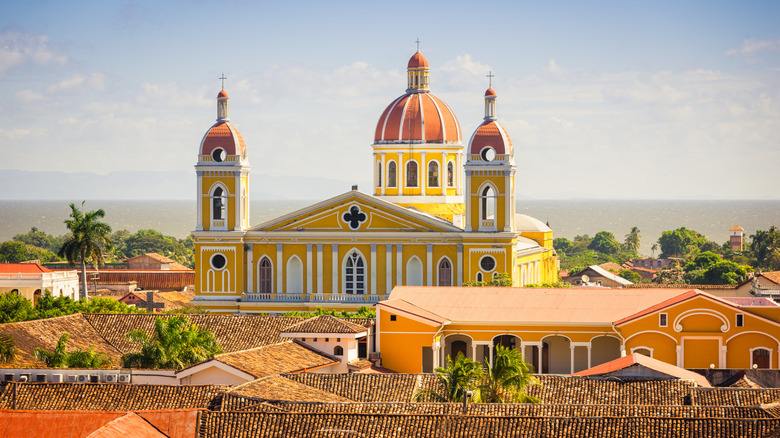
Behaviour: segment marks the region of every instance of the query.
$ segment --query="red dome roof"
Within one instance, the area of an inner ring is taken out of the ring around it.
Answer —
[[[485,93],[485,96],[497,96],[497,94],[494,89],[490,88],[488,88]]]
[[[485,120],[477,129],[470,140],[468,149],[470,154],[479,154],[484,147],[491,146],[496,152],[496,154],[512,154],[512,145],[511,140],[502,126],[494,120]]]
[[[246,146],[243,138],[239,131],[229,122],[221,121],[213,125],[204,136],[200,146],[200,155],[210,155],[214,149],[220,148],[224,149],[227,155],[235,155],[246,156]]]
[[[228,94],[225,90],[221,90],[218,95],[218,99],[223,98],[229,98]]]
[[[407,68],[430,68],[426,57],[419,52],[416,52],[409,60]]]
[[[402,142],[412,140],[419,140],[431,142],[462,142],[459,123],[454,113],[447,104],[430,93],[407,93],[392,102],[383,112],[377,124],[375,135],[375,142]]]

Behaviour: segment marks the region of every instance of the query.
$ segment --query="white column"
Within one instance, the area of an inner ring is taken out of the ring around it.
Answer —
[[[457,195],[462,196],[463,194],[463,171],[464,173],[463,166],[463,153],[461,152],[456,155],[455,183],[457,188]]]
[[[403,187],[405,187],[405,178],[404,180],[405,165],[403,161],[403,153],[399,153],[398,155],[397,174],[397,178],[398,196],[403,196]]]
[[[434,286],[433,279],[433,257],[432,252],[433,244],[426,244],[426,251],[427,265],[426,269],[427,271],[426,286]]]
[[[313,263],[312,244],[306,244],[307,254],[307,259],[306,264],[307,262],[306,270],[307,280],[306,293],[311,294],[313,287],[313,270],[312,265]]]
[[[488,345],[489,349],[489,358],[488,362],[490,367],[492,368],[493,366],[493,351],[494,347],[492,342],[491,341]]]
[[[338,259],[338,244],[333,243],[335,244],[331,244],[332,250],[332,289],[331,293],[335,294],[339,291],[338,287],[339,281],[339,269],[340,263]]]
[[[574,354],[576,346],[574,345],[570,345],[570,374],[574,373]]]
[[[420,175],[420,180],[421,180],[419,185],[421,189],[421,194],[422,196],[426,195],[427,177],[428,173],[426,159],[426,152],[422,152],[421,155]]]
[[[537,360],[538,366],[537,373],[542,374],[543,370],[542,356],[543,346],[543,342],[540,342],[537,346]]]
[[[203,202],[202,181],[203,171],[196,171],[197,181],[197,192],[196,196],[197,202],[197,222],[196,231],[202,231],[203,229],[202,217],[203,209]]]
[[[276,281],[276,293],[284,293],[284,289],[283,264],[283,244],[277,242],[276,272],[277,270]]]
[[[396,285],[403,285],[403,275],[402,244],[396,244]]]
[[[447,157],[447,152],[442,152],[441,166],[440,173],[440,186],[442,190],[442,195],[445,196],[447,195],[447,181],[448,177],[447,166],[448,162]],[[454,184],[454,179],[453,182]]]
[[[476,351],[477,345],[476,343],[472,341],[472,354],[471,359],[475,361],[477,360],[476,357]]]
[[[718,367],[721,369],[726,368],[727,356],[727,345],[726,347],[725,345],[721,347],[721,354],[719,359],[719,363]],[[771,362],[770,364],[770,369],[771,367]],[[770,358],[771,360],[771,355]]]
[[[381,191],[381,195],[385,196],[385,191],[387,184],[388,178],[386,164],[386,155],[383,151],[382,153],[380,153],[381,157],[382,175]]]
[[[682,352],[682,348],[679,344],[676,348],[677,358],[677,366],[681,368],[683,367],[683,362],[682,357],[683,359]]]
[[[470,185],[470,176],[466,173],[465,183],[466,187],[465,204],[465,231],[470,232],[472,231],[472,216],[471,211],[472,207]],[[459,192],[461,189],[459,185]]]
[[[392,289],[393,284],[392,283],[392,269],[393,265],[392,254],[392,244],[386,244],[386,255],[385,259],[386,271],[386,295],[389,295]]]
[[[370,260],[371,265],[370,270],[371,268],[371,285],[370,290],[372,295],[376,295],[377,288],[376,285],[377,278],[376,259],[376,250],[377,244],[370,244],[371,252],[371,262]]]
[[[592,368],[592,346],[589,342],[587,346],[588,364],[588,368]]]
[[[247,257],[246,270],[247,268],[247,284],[245,288],[247,293],[254,293],[254,285],[253,274],[255,271],[253,264],[253,250],[254,244],[251,244]]]
[[[463,244],[458,243],[457,246],[457,260],[456,264],[457,268],[457,282],[456,286],[462,286],[463,284],[464,271],[463,256]]]
[[[317,244],[316,249],[317,247],[317,293],[323,294],[323,244]]]

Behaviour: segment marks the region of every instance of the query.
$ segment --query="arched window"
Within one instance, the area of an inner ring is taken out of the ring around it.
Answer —
[[[438,286],[452,286],[452,266],[449,260],[445,258],[441,260],[439,264],[438,275]]]
[[[334,347],[334,351],[333,354],[336,356],[343,356],[343,347],[338,345]]]
[[[388,187],[396,187],[396,163],[392,161],[388,164],[387,188]]]
[[[382,187],[382,164],[383,163],[379,162],[377,164],[377,187]]]
[[[303,293],[303,268],[301,260],[296,256],[292,256],[287,263],[287,270],[286,293],[299,294]]]
[[[259,265],[259,271],[258,275],[259,285],[259,293],[272,293],[273,284],[272,273],[272,266],[270,261],[267,257],[263,257]]]
[[[225,214],[227,203],[227,196],[225,192],[222,187],[218,187],[213,191],[212,198],[212,218],[216,220],[225,219]]]
[[[752,365],[758,368],[765,369],[770,368],[770,350],[763,348],[758,348],[752,351]]]
[[[406,187],[418,187],[418,172],[417,163],[413,161],[409,161],[406,166]]]
[[[407,262],[406,269],[406,281],[405,285],[410,286],[423,286],[423,267],[422,263],[418,257],[414,256]]]
[[[450,160],[447,164],[447,186],[450,187],[454,187],[454,163]]]
[[[345,265],[345,292],[348,294],[365,294],[365,263],[362,256],[354,250],[347,258]]]
[[[439,187],[439,164],[435,161],[431,161],[428,165],[428,187]]]
[[[484,188],[480,197],[481,205],[481,212],[480,216],[482,220],[491,220],[495,219],[496,215],[496,196],[495,191],[492,186],[488,186]]]

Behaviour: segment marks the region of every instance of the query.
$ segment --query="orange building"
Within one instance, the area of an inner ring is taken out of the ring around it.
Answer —
[[[780,347],[780,306],[770,300],[743,301],[716,297],[698,290],[652,289],[591,289],[396,287],[388,299],[377,304],[377,350],[381,353],[383,366],[401,372],[427,372],[445,363],[445,356],[455,356],[459,352],[478,361],[492,361],[496,344],[516,349],[541,373],[568,374],[581,371],[631,353],[640,353],[683,368],[778,368]]]

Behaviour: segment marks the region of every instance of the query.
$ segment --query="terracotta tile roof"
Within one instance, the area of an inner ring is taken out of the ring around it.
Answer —
[[[120,362],[122,352],[105,340],[99,331],[94,328],[82,314],[73,314],[60,317],[46,319],[4,324],[0,325],[0,333],[7,334],[15,339],[17,350],[15,362],[4,366],[17,367],[43,367],[42,363],[34,359],[33,352],[36,347],[48,350],[53,350],[62,334],[66,331],[69,335],[67,346],[68,351],[76,349],[87,350],[93,345],[97,351],[106,353],[117,367]]]
[[[634,283],[624,286],[625,289],[654,289],[658,290],[669,289],[689,289],[708,290],[712,289],[716,290],[735,289],[740,285],[699,285],[677,284],[666,284],[644,283]]]
[[[455,322],[481,321],[543,323],[573,322],[611,325],[612,322],[645,309],[665,300],[681,295],[682,291],[669,289],[633,290],[620,288],[572,289],[485,287],[476,288],[460,287],[428,287],[398,286],[393,289],[388,301],[402,300],[427,311]],[[386,301],[377,304],[380,308]]]
[[[37,263],[0,263],[0,273],[5,274],[23,273],[24,274],[32,274],[49,273],[53,272],[52,270],[42,266]]]
[[[609,262],[598,265],[598,266],[605,270],[609,272],[618,273],[621,269],[625,269],[622,266],[616,263],[612,262]]]
[[[573,376],[590,376],[605,375],[631,367],[644,367],[677,379],[692,380],[702,387],[711,387],[709,382],[703,375],[637,353],[633,353],[580,372],[574,373]]]
[[[0,410],[0,436],[8,438],[47,437],[86,437],[95,432],[99,432],[99,428],[127,414],[125,411],[60,411]],[[198,410],[161,410],[157,411],[142,411],[134,413],[157,430],[172,438],[195,438],[198,424]],[[133,434],[123,436],[139,436]]]
[[[573,377],[549,375],[538,375],[541,384],[528,387],[527,393],[532,396],[540,398],[542,403],[563,404],[623,404],[646,405],[684,405],[687,397],[694,386],[693,381],[683,380],[628,380],[604,379],[585,377]]]
[[[749,379],[746,375],[744,375],[728,387],[736,388],[757,389],[763,389],[763,387]]]
[[[769,280],[777,284],[780,284],[780,271],[773,271],[769,272],[765,272],[760,274],[760,275]]]
[[[265,345],[276,344],[284,340],[278,335],[283,329],[304,319],[299,317],[277,317],[226,315],[185,315],[188,319],[202,329],[212,331],[223,350],[227,352],[246,350]],[[130,352],[134,350],[134,346],[124,337],[126,333],[134,329],[141,329],[151,335],[153,331],[155,318],[160,317],[167,318],[171,315],[137,314],[84,314],[84,317],[105,340],[122,352]]]
[[[162,433],[140,416],[129,411],[128,413],[109,422],[87,436],[87,438],[103,438],[126,437],[130,436],[140,438],[166,438],[169,436]]]
[[[216,355],[213,360],[219,361],[252,375],[257,378],[273,374],[303,372],[340,363],[340,359],[318,351],[302,343],[295,341],[287,341],[281,343],[252,349]]]
[[[729,231],[746,231],[743,228],[738,225],[735,225],[728,230]]]
[[[761,407],[680,406],[611,404],[607,405],[547,404],[486,404],[477,403],[468,405],[468,415],[483,416],[563,417],[659,417],[682,418],[772,418],[773,416]],[[337,413],[436,415],[458,415],[462,413],[462,403],[327,403],[265,402],[246,406],[241,410],[262,412]]]
[[[680,437],[709,438],[714,436],[733,437],[755,437],[776,436],[780,425],[777,419],[736,419],[708,418],[696,419],[637,417],[618,418],[610,417],[553,417],[492,417],[444,415],[350,414],[317,414],[246,412],[204,412],[201,417],[199,438],[222,437],[339,436],[450,437],[454,438],[511,436],[520,438],[557,436],[574,437],[596,436],[603,437]]]
[[[441,388],[436,374],[365,374],[361,373],[345,374],[325,374],[305,373],[303,374],[286,374],[284,377],[301,384],[325,391],[355,402],[410,402],[415,391],[419,388],[429,388],[434,389]]]
[[[10,409],[15,405],[18,410],[113,410],[132,411],[145,410],[207,408],[225,391],[226,387],[218,385],[198,385],[184,386],[137,384],[77,383],[4,383],[2,394],[0,394],[0,409]]]
[[[763,410],[773,417],[778,418],[780,418],[780,402],[773,402],[775,403],[763,404],[760,406]]]
[[[147,290],[182,290],[187,286],[195,284],[195,270],[167,271],[151,271],[117,270],[112,271],[102,270],[89,270],[87,275],[98,274],[98,284],[126,284],[133,281],[137,282],[138,287]]]
[[[780,388],[751,389],[741,388],[692,388],[691,395],[692,405],[726,406],[757,406],[763,403],[771,403],[780,401]]]
[[[780,306],[780,305],[771,299],[764,297],[723,297],[722,299],[737,305],[741,307],[776,307]]]
[[[329,315],[320,315],[289,326],[282,331],[282,333],[302,333],[325,334],[357,334],[367,332],[366,327],[352,322]]]
[[[270,375],[232,388],[223,401],[227,409],[234,409],[249,403],[253,404],[264,400],[281,401],[326,402],[350,402],[350,400],[330,392],[314,388],[279,375]]]

